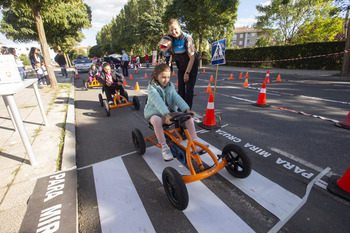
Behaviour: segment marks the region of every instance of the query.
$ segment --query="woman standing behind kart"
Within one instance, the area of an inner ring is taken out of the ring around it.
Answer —
[[[103,89],[105,92],[107,100],[110,105],[115,103],[114,102],[112,96],[115,92],[119,90],[121,95],[125,97],[125,92],[123,86],[124,77],[122,74],[118,73],[114,70],[112,70],[110,64],[106,62],[107,63],[104,63],[102,67],[102,71],[98,79],[99,82],[103,85]]]
[[[144,110],[144,115],[147,120],[152,124],[157,138],[159,143],[162,147],[162,154],[165,161],[170,161],[174,158],[166,142],[165,136],[164,134],[162,124],[169,124],[173,123],[170,121],[171,117],[177,114],[177,110],[176,106],[178,106],[180,110],[187,113],[192,113],[187,103],[176,93],[175,86],[170,82],[170,77],[171,73],[169,65],[163,63],[156,66],[152,74],[148,87],[148,98],[147,103]],[[194,122],[192,118],[191,118],[185,122],[185,123],[193,140],[197,140],[197,135],[195,129]]]
[[[175,59],[178,70],[178,93],[186,102],[191,109],[192,107],[194,91],[198,69],[199,62],[195,52],[195,47],[193,39],[188,35],[186,33],[182,32],[181,27],[177,19],[171,19],[168,24],[170,33],[174,38],[173,43],[173,47],[175,55]]]

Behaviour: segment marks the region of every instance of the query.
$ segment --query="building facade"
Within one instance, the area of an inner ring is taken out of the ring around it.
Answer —
[[[262,30],[260,29],[245,27],[241,27],[243,28],[237,28],[234,30],[234,34],[232,39],[231,42],[231,46],[233,47],[238,46],[239,48],[254,47],[256,43],[259,38],[264,37],[262,36],[258,36],[258,32],[259,32]]]

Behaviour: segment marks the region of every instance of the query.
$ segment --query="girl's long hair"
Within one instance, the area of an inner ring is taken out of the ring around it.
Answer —
[[[150,79],[150,83],[154,83],[158,85],[160,85],[157,79],[157,77],[158,77],[160,73],[167,71],[171,72],[170,68],[167,64],[163,63],[162,64],[156,65],[153,71]]]

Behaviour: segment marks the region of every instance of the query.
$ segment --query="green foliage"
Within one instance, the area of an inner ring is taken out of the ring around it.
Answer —
[[[99,57],[103,56],[102,46],[96,45],[97,46],[93,46],[90,48],[88,57],[92,58],[93,57]]]
[[[90,7],[84,4],[82,0],[75,0],[68,3],[64,3],[68,1],[61,1],[53,7],[48,8],[43,5],[39,5],[41,8],[41,14],[48,44],[56,50],[58,45],[64,50],[72,46],[77,42],[80,42],[84,36],[81,30],[90,27],[91,17],[91,11]],[[7,38],[19,42],[38,41],[37,27],[35,21],[32,11],[28,11],[28,4],[22,4],[17,6],[13,5],[10,9],[3,11],[3,19],[0,23],[1,27],[0,31],[5,34]]]
[[[166,4],[170,0],[130,0],[123,8],[120,12],[111,22],[103,27],[96,37],[97,45],[101,47],[102,52],[108,52],[109,54],[116,53],[120,53],[125,49],[129,55],[133,55],[143,57],[145,53],[154,50],[161,38],[165,33],[165,27],[162,22],[161,17],[164,13]]]
[[[338,12],[337,8],[332,5],[334,1],[330,0],[318,0],[300,1],[278,0],[272,0],[270,5],[259,5],[256,7],[261,16],[257,16],[257,22],[254,26],[258,28],[262,28],[264,33],[267,31],[272,32],[272,39],[278,42],[282,42],[283,44],[292,43],[300,30],[300,28],[304,31],[309,26],[328,18],[332,18],[337,16]],[[318,23],[319,32],[326,34],[327,28],[325,23],[324,25],[322,23]],[[326,37],[331,38],[333,35],[326,35]],[[306,42],[314,41],[316,40],[309,40]]]
[[[19,57],[19,58],[23,63],[24,66],[28,66],[31,65],[30,61],[27,55],[23,54],[22,53]]]
[[[335,70],[339,70],[341,67],[343,55],[338,55],[314,58],[291,61],[270,62],[256,63],[244,63],[232,62],[235,61],[265,61],[307,57],[312,56],[321,55],[344,51],[345,41],[340,42],[322,42],[308,43],[296,45],[274,46],[269,47],[234,49],[227,49],[225,53],[226,61],[226,65],[243,67],[266,68],[277,68],[296,69]]]

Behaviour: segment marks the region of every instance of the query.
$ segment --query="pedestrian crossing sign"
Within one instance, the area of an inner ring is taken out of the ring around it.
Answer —
[[[212,55],[211,57],[212,65],[217,65],[224,64],[226,63],[225,58],[226,43],[226,39],[222,39],[224,40],[217,41],[212,44]]]

